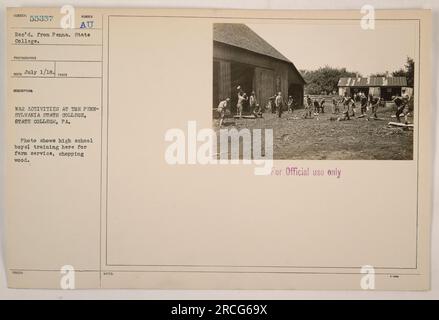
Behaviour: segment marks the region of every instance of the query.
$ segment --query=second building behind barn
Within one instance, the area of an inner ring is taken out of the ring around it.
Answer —
[[[269,98],[281,91],[285,101],[290,94],[299,106],[303,104],[303,98],[304,80],[292,62],[285,57],[257,34],[244,24],[222,24],[214,24],[213,31],[213,106],[216,107],[221,100],[230,97],[232,101],[232,107],[236,106],[237,93],[236,86],[241,86],[242,90],[249,95],[253,90],[261,106],[265,106]]]
[[[407,87],[407,79],[404,77],[387,77],[348,77],[340,78],[338,83],[339,91],[339,95],[343,96],[346,92],[350,97],[361,92],[365,94],[380,97],[387,101],[391,100],[393,96],[400,96],[405,93],[411,95],[414,89]]]

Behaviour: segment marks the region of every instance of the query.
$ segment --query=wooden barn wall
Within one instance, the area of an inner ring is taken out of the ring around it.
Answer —
[[[276,75],[275,82],[276,88],[275,86],[276,92],[276,93],[280,91],[286,101],[288,94],[288,68],[287,68],[282,64],[276,64],[275,75]]]
[[[268,98],[281,91],[286,102],[287,99],[289,84],[294,83],[302,85],[302,81],[297,74],[293,72],[290,64],[241,49],[223,44],[214,42],[213,55],[214,60],[220,62],[220,75],[218,81],[220,81],[218,88],[220,97],[226,97],[235,92],[231,87],[231,70],[230,63],[237,62],[253,66],[255,70],[253,81],[253,88],[261,105],[267,105]]]
[[[220,59],[219,64],[219,83],[218,87],[220,100],[224,99],[231,96],[231,67],[230,62],[226,61],[221,61]]]
[[[275,90],[274,83],[275,75],[273,70],[262,68],[256,67],[255,72],[254,85],[255,89],[254,89],[258,99],[261,106],[265,106],[267,103],[269,98],[274,94]]]
[[[290,84],[294,84],[303,85],[303,81],[301,77],[296,73],[298,72],[294,72],[292,66],[288,71],[288,79]]]

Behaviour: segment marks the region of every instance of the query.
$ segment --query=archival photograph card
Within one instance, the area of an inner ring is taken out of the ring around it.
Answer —
[[[8,287],[17,288],[279,289],[340,290],[428,290],[430,286],[430,234],[432,131],[431,124],[431,11],[425,10],[299,11],[79,8],[67,6],[60,8],[9,8],[7,12],[6,190],[6,226]]]

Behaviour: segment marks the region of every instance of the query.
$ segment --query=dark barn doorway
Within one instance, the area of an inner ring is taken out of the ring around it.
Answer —
[[[219,97],[219,73],[220,63],[217,61],[213,61],[213,108],[216,108],[223,97]]]
[[[294,101],[295,107],[299,107],[303,106],[303,87],[302,85],[294,84],[290,84],[288,90],[288,96],[292,96]]]
[[[231,99],[232,107],[233,112],[236,112],[237,98],[237,87],[240,86],[241,88],[247,95],[249,97],[253,89],[254,67],[244,64],[231,62],[231,83],[232,87],[231,89],[232,95]],[[243,112],[249,112],[249,106],[248,101],[244,105]]]

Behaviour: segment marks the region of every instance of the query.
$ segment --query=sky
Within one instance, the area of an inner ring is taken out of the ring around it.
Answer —
[[[345,67],[349,71],[359,72],[363,77],[376,73],[392,72],[403,67],[408,56],[416,59],[418,43],[418,28],[417,21],[376,21],[375,30],[362,30],[359,21],[325,21],[321,22],[311,21],[296,21],[285,23],[270,23],[248,24],[249,27],[295,64],[296,68],[300,70],[314,70],[327,65],[333,67]]]

